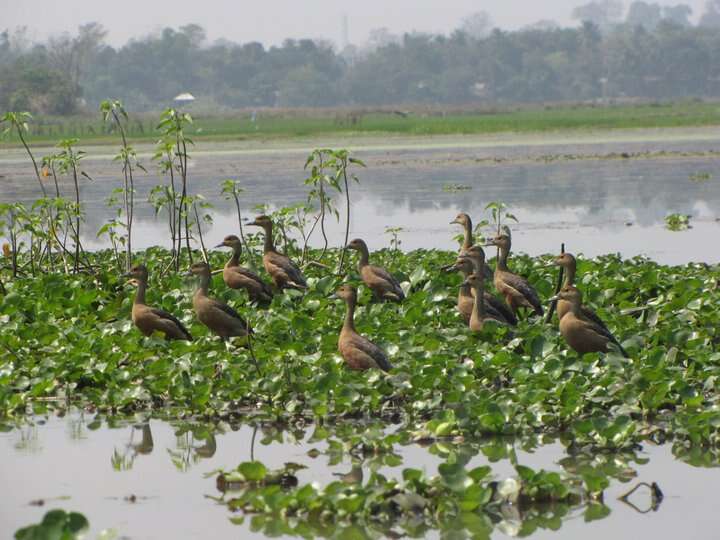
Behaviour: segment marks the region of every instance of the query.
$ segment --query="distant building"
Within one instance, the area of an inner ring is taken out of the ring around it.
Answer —
[[[173,100],[177,106],[186,105],[192,103],[196,98],[192,94],[188,92],[184,92],[179,94],[173,98]]]

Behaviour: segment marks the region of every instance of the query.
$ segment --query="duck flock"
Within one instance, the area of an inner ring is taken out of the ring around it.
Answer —
[[[472,332],[480,332],[486,323],[515,326],[520,315],[526,311],[543,317],[543,307],[537,292],[525,278],[512,272],[507,264],[511,248],[511,232],[506,226],[485,246],[474,244],[471,217],[461,212],[451,223],[464,227],[464,239],[456,261],[443,270],[460,272],[464,278],[458,293],[457,309]],[[227,236],[217,247],[229,247],[234,251],[223,270],[223,280],[229,288],[247,290],[250,300],[259,304],[269,304],[276,291],[281,292],[285,289],[306,290],[307,283],[300,268],[287,256],[276,249],[273,240],[273,222],[268,216],[260,215],[250,224],[264,229],[264,245],[263,266],[275,285],[275,290],[258,275],[240,265],[242,242],[236,235]],[[563,253],[552,263],[563,268],[566,276],[558,294],[548,301],[556,301],[560,332],[569,346],[580,354],[615,350],[627,357],[626,352],[598,315],[582,303],[582,292],[575,286],[576,260],[570,253]],[[211,269],[207,263],[199,262],[191,265],[190,272],[200,280],[193,298],[193,308],[198,321],[223,340],[235,337],[247,337],[254,332],[249,323],[227,304],[209,296]],[[354,323],[354,313],[357,302],[357,288],[347,283],[340,286],[336,293],[348,306],[338,342],[338,350],[349,368],[361,370],[377,368],[387,371],[393,369],[384,351],[370,340],[357,333]],[[138,287],[132,309],[132,322],[146,337],[158,331],[168,339],[192,340],[192,336],[179,319],[166,311],[148,306],[144,301],[149,273],[144,265],[133,266],[127,277]],[[399,283],[386,268],[370,264],[368,247],[362,239],[354,239],[345,247],[359,252],[358,272],[363,282],[378,301],[402,302],[406,297]],[[496,246],[500,250],[494,272],[486,265],[483,247]],[[485,290],[485,280],[491,280],[500,298]]]

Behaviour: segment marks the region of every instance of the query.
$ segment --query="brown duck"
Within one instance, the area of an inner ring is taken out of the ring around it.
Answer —
[[[473,225],[470,217],[467,213],[461,212],[456,217],[450,224],[457,224],[462,226],[464,231],[463,242],[459,251],[458,256],[462,255],[470,248],[474,245]],[[492,269],[486,264],[483,270],[487,279],[492,279],[493,275]],[[451,264],[449,267],[445,267],[445,270],[450,270],[452,266]]]
[[[369,251],[367,245],[363,240],[356,238],[347,245],[347,249],[352,249],[358,251],[360,255],[358,266],[358,270],[363,281],[371,290],[377,299],[381,299],[397,301],[401,301],[405,299],[405,295],[398,281],[385,269],[381,267],[369,264]]]
[[[257,217],[250,225],[258,226],[263,228],[265,236],[264,241],[264,248],[263,265],[275,284],[279,289],[294,288],[294,289],[303,290],[307,288],[306,280],[302,273],[295,263],[287,256],[277,251],[274,245],[273,234],[273,224],[271,219],[267,215],[262,215]]]
[[[560,320],[559,326],[560,331],[568,345],[581,355],[594,352],[607,352],[611,349],[607,346],[612,342],[625,357],[629,356],[614,336],[606,327],[584,317],[581,310],[582,304],[582,293],[574,286],[562,287],[560,292],[550,300],[565,300],[568,304],[569,310]]]
[[[565,274],[563,284],[563,288],[574,287],[577,266],[575,257],[569,253],[565,253],[554,259],[554,265],[561,266],[564,270]],[[605,324],[599,316],[591,309],[585,305],[581,305],[580,310],[580,314],[587,319],[603,327],[608,333],[609,331]],[[566,300],[558,299],[556,307],[559,321],[570,311],[570,303]]]
[[[526,279],[509,271],[507,264],[508,257],[511,247],[511,240],[508,232],[503,232],[494,238],[488,245],[493,245],[498,247],[500,251],[494,274],[494,284],[498,292],[504,297],[507,304],[516,316],[520,307],[526,307],[531,309],[537,314],[543,316],[543,310],[537,292],[529,283]]]
[[[354,286],[345,283],[336,291],[336,295],[345,301],[347,308],[346,314],[339,338],[338,349],[345,362],[352,369],[363,370],[377,368],[387,371],[391,370],[392,366],[383,351],[375,344],[357,333],[354,323],[354,313],[357,301],[357,292]]]
[[[484,281],[488,278],[485,270],[485,253],[481,246],[475,245],[468,248],[463,255],[458,258],[458,262],[463,263],[463,273],[466,279],[471,273],[482,274],[483,278],[482,288],[484,299],[484,310],[487,316],[505,324],[514,326],[517,325],[517,319],[511,309],[502,301],[485,290],[484,285]],[[465,287],[469,289],[473,302],[470,306],[470,311],[468,317],[472,314],[475,295],[475,289],[468,284],[461,286],[461,290]]]
[[[246,290],[251,300],[258,303],[268,303],[272,300],[273,294],[272,289],[255,273],[245,268],[240,266],[239,262],[242,251],[242,242],[236,235],[230,235],[225,237],[221,243],[215,248],[228,247],[232,248],[233,253],[230,259],[225,265],[223,271],[223,280],[228,287],[234,289],[242,289]]]
[[[198,262],[191,266],[190,273],[199,277],[199,285],[193,297],[193,307],[199,321],[224,340],[233,337],[244,337],[253,332],[247,322],[232,308],[223,302],[209,297],[208,296],[211,273],[209,265],[203,262]]]
[[[148,269],[143,265],[136,265],[125,276],[132,278],[131,282],[138,287],[132,308],[132,321],[144,336],[149,336],[156,332],[162,332],[167,340],[183,340],[192,341],[192,336],[182,323],[173,315],[163,310],[145,305],[145,300],[148,278]]]

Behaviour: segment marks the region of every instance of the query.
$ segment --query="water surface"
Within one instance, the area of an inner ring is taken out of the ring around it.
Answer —
[[[385,227],[402,227],[402,248],[451,248],[457,229],[447,224],[461,209],[477,219],[489,217],[484,208],[489,201],[504,201],[520,222],[513,225],[515,249],[534,255],[557,251],[563,241],[569,250],[591,256],[617,251],[625,256],[644,255],[664,263],[683,264],[692,261],[719,262],[718,252],[709,249],[720,228],[716,221],[720,204],[720,162],[716,153],[718,146],[713,140],[675,140],[670,136],[645,142],[608,138],[595,143],[587,140],[531,144],[522,138],[517,145],[504,140],[493,146],[399,146],[361,148],[356,154],[369,165],[357,171],[361,182],[351,186],[352,205],[351,236],[364,237],[372,249],[389,245]],[[242,212],[251,217],[257,204],[268,204],[273,209],[305,200],[304,150],[272,149],[245,151],[231,147],[215,151],[209,142],[198,145],[190,169],[190,192],[202,194],[216,206],[215,223],[207,232],[208,244],[216,244],[224,235],[238,231],[234,208],[220,196],[220,182],[229,177],[243,182]],[[86,243],[94,248],[105,245],[94,233],[113,214],[104,203],[112,189],[119,186],[120,167],[108,158],[111,147],[92,148],[84,166],[95,182],[82,181],[82,197],[87,212]],[[152,186],[165,181],[147,160],[148,174],[139,172],[137,180],[138,204],[134,244],[138,248],[167,243],[165,217],[156,218],[146,199]],[[7,154],[0,156],[0,199],[32,201],[38,192],[32,169],[19,153]],[[665,216],[675,212],[692,215],[692,229],[680,233],[665,230]],[[331,220],[328,227],[331,244],[342,242],[342,225]],[[448,192],[442,188],[450,183],[470,186],[470,191]],[[697,172],[711,175],[707,181],[690,180]],[[69,178],[61,179],[63,193],[70,194]],[[344,215],[344,203],[341,197],[336,203]],[[319,245],[320,237],[316,234],[313,244]]]
[[[48,509],[57,508],[82,512],[91,521],[91,539],[104,529],[114,529],[120,537],[138,540],[161,538],[234,538],[263,537],[250,531],[249,516],[242,525],[232,524],[229,518],[238,516],[208,497],[219,497],[212,472],[219,468],[229,469],[253,458],[262,460],[269,468],[277,468],[288,462],[304,463],[309,468],[298,471],[298,481],[325,484],[351,472],[366,478],[372,468],[389,477],[400,477],[403,467],[419,468],[433,476],[444,459],[432,453],[432,447],[396,445],[395,451],[402,463],[396,466],[383,465],[382,458],[355,459],[345,455],[340,461],[328,454],[325,440],[313,440],[313,426],[284,431],[270,425],[203,424],[197,421],[166,421],[139,416],[130,419],[108,418],[73,411],[61,417],[39,417],[0,433],[1,476],[7,492],[0,510],[0,528],[7,533],[29,523],[37,523]],[[583,507],[571,509],[557,531],[541,529],[531,536],[537,538],[602,540],[608,538],[710,538],[717,530],[715,487],[720,480],[720,469],[691,466],[674,458],[669,445],[657,446],[646,444],[641,451],[604,458],[627,470],[624,482],[613,479],[604,499],[612,512],[604,519],[585,523]],[[499,481],[515,474],[509,455],[514,451],[518,463],[534,468],[559,471],[573,463],[560,443],[547,438],[543,445],[507,439],[479,442],[468,468],[488,464]],[[651,509],[649,491],[641,488],[631,499],[636,509],[616,499],[640,481],[658,483],[666,496],[657,509]],[[509,513],[496,527],[493,537],[501,538],[511,534],[522,524],[521,515]],[[311,458],[307,453],[317,449],[321,454]],[[30,503],[43,499],[43,507]],[[440,537],[437,530],[430,537]]]

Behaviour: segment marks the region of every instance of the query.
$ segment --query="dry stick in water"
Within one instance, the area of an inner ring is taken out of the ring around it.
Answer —
[[[201,225],[199,216],[196,205],[193,201],[192,207],[195,214],[199,240],[200,241],[202,256],[205,263],[209,264],[206,247],[205,246],[203,237],[201,229]]]
[[[247,343],[250,356],[259,377],[263,377],[262,371],[261,371],[256,357],[254,351],[252,344],[252,339],[251,330],[249,322],[249,318],[247,318],[246,321]]]
[[[549,323],[551,321],[557,305],[557,300],[553,300],[551,303],[545,318],[545,323]],[[564,277],[564,269],[561,265],[558,277],[558,279],[555,291],[555,296],[559,293],[562,286],[563,281]],[[565,254],[565,245],[563,242],[561,245],[561,254]]]
[[[649,484],[645,482],[641,482],[618,498],[622,502],[632,507],[638,512],[642,514],[648,513],[650,511],[656,511],[664,498],[664,494],[656,482]],[[649,508],[643,511],[630,501],[629,497],[641,487],[646,487],[650,490],[651,500],[651,504]]]

